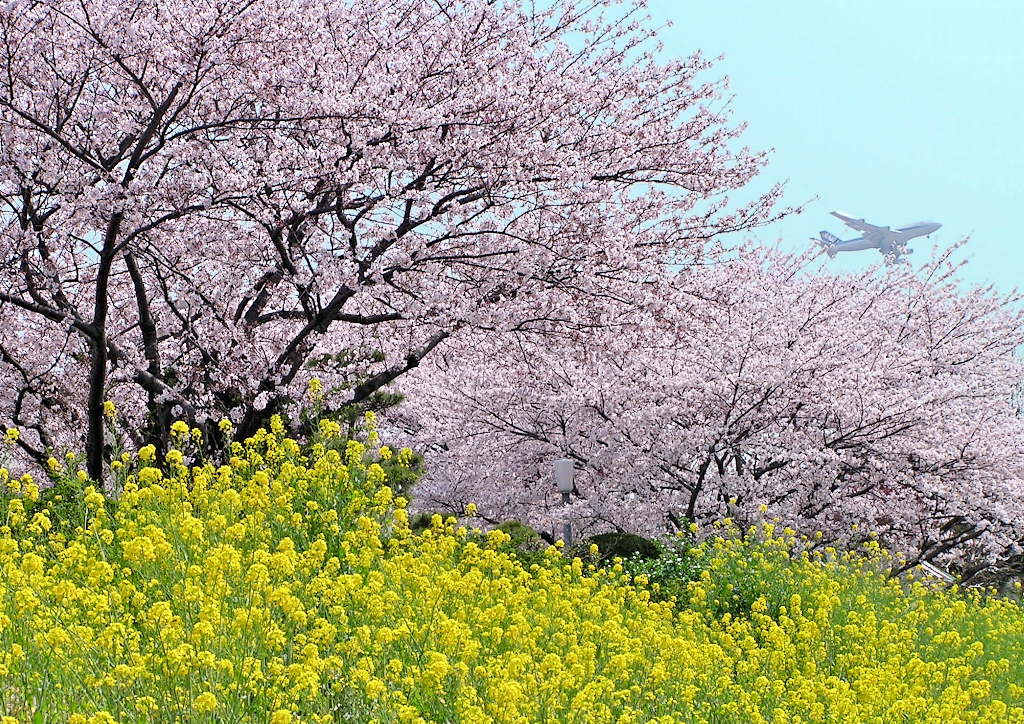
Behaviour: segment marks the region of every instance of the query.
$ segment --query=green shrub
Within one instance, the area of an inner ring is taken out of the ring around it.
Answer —
[[[497,529],[509,535],[511,539],[511,545],[517,547],[527,544],[534,544],[540,541],[540,536],[534,529],[517,520],[510,520],[504,522],[497,526]]]
[[[656,542],[637,535],[623,532],[613,532],[595,535],[585,539],[574,547],[574,551],[585,552],[589,553],[591,544],[596,545],[598,550],[597,557],[599,564],[611,561],[616,558],[650,560],[660,558],[662,550]]]

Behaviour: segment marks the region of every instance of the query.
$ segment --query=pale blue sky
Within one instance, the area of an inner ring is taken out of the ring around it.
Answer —
[[[656,26],[670,20],[675,24],[659,33],[668,56],[686,55],[698,48],[708,56],[726,55],[711,73],[729,75],[734,119],[750,123],[743,142],[753,148],[776,149],[756,189],[788,178],[786,201],[794,206],[818,195],[801,215],[755,233],[761,240],[772,241],[781,236],[790,250],[805,244],[823,228],[849,239],[856,235],[827,213],[835,209],[893,228],[925,219],[944,224],[931,238],[913,241],[915,267],[930,256],[934,244],[945,247],[968,235],[971,239],[960,256],[970,261],[962,275],[969,284],[994,284],[1001,293],[1024,287],[1024,5],[1021,0],[770,0],[650,0],[649,11]],[[842,254],[828,266],[835,270],[859,268],[880,261],[877,251]]]

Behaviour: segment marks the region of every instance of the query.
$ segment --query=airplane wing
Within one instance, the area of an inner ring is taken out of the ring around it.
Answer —
[[[849,227],[866,234],[875,235],[882,235],[890,231],[888,227],[881,227],[867,223],[862,219],[857,219],[839,212],[830,212],[832,215],[841,220]]]

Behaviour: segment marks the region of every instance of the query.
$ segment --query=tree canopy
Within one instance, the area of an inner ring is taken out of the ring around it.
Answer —
[[[916,272],[904,267],[838,276],[814,268],[811,254],[796,256],[750,245],[713,263],[667,273],[659,283],[634,288],[635,295],[587,329],[551,336],[520,331],[486,343],[470,335],[451,340],[405,384],[411,400],[404,413],[417,445],[431,449],[429,474],[418,489],[419,505],[455,511],[471,501],[492,520],[516,518],[556,530],[565,515],[583,532],[616,529],[659,535],[729,518],[744,528],[774,519],[822,542],[854,547],[873,538],[906,557],[896,568],[908,568],[923,560],[955,561],[966,577],[1018,552],[1024,532],[1024,425],[1011,398],[1021,370],[1012,353],[1024,340],[1024,320],[1012,301],[983,289],[961,290],[947,254]],[[576,461],[574,504],[563,510],[553,484],[551,461],[561,456]]]
[[[419,363],[442,341],[461,329],[502,330],[560,319],[547,295],[564,288],[600,303],[608,280],[643,277],[646,268],[688,256],[718,234],[767,220],[779,190],[732,210],[724,194],[743,185],[764,163],[764,155],[729,148],[739,131],[716,109],[721,83],[697,78],[709,65],[699,56],[661,64],[643,49],[653,34],[629,14],[604,17],[601,2],[558,2],[539,9],[531,3],[470,0],[335,0],[314,4],[267,0],[36,0],[8,3],[0,12],[0,271],[0,422],[21,428],[20,450],[41,465],[52,448],[86,446],[89,476],[104,477],[104,402],[114,400],[137,444],[165,445],[175,417],[200,425],[227,415],[248,435],[265,416],[293,401],[314,374],[351,403],[365,400]]]

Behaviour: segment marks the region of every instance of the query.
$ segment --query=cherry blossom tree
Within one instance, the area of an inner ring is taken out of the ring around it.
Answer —
[[[630,9],[605,16],[606,2],[566,0],[536,6],[516,0],[326,0],[13,0],[0,13],[0,424],[21,428],[21,453],[42,465],[51,450],[85,446],[89,476],[104,477],[104,402],[115,401],[131,443],[165,445],[171,421],[180,416],[199,426],[229,414],[243,435],[298,396],[312,375],[320,376],[339,402],[364,402],[425,359],[442,341],[475,330],[471,340],[564,322],[560,294],[601,301],[626,280],[641,283],[665,263],[699,257],[711,237],[769,220],[779,189],[736,209],[725,195],[758,173],[765,155],[733,147],[741,128],[730,126],[719,99],[723,82],[698,78],[710,65],[700,57],[656,63],[651,33]]]
[[[1011,354],[1024,338],[1017,302],[981,289],[961,290],[946,254],[920,270],[875,268],[858,275],[807,273],[813,258],[748,246],[711,264],[689,267],[635,291],[616,311],[606,305],[590,329],[569,330],[553,345],[551,337],[520,331],[486,343],[470,334],[447,342],[440,352],[402,383],[410,396],[401,421],[428,451],[428,474],[415,491],[418,507],[459,512],[472,501],[487,520],[519,519],[546,530],[558,530],[565,515],[584,533],[612,529],[656,535],[729,517],[742,526],[775,518],[809,536],[822,531],[825,541],[856,545],[875,535],[886,546],[907,556],[903,567],[956,556],[965,576],[1015,552],[1024,537],[1024,428],[1010,397],[1021,368]],[[552,460],[563,456],[576,460],[577,480],[572,505],[563,509],[553,483]]]

